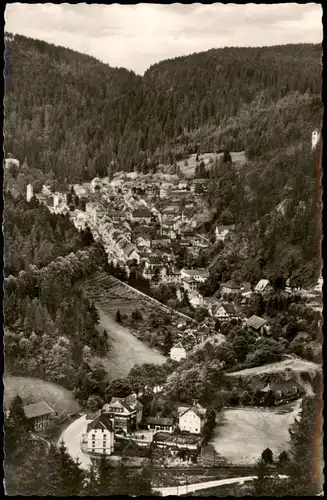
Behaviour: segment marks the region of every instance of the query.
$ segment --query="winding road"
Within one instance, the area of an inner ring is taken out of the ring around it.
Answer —
[[[82,468],[87,470],[91,464],[90,458],[81,451],[80,445],[81,437],[86,431],[87,426],[88,422],[86,419],[86,415],[84,415],[76,420],[65,429],[61,435],[59,439],[58,444],[63,440],[68,452],[72,458],[76,459],[77,458],[79,459],[81,468]]]
[[[110,343],[110,350],[107,357],[102,361],[108,373],[109,379],[122,378],[127,376],[132,367],[136,364],[150,363],[163,364],[167,359],[161,354],[151,348],[139,340],[124,327],[118,323],[110,316],[104,312],[98,304],[96,304],[100,317],[100,321],[98,328],[101,332],[106,329]]]

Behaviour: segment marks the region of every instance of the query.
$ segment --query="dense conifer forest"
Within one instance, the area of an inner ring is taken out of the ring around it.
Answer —
[[[91,179],[96,175],[105,174],[112,159],[121,170],[129,170],[149,157],[161,161],[174,161],[178,155],[199,149],[213,151],[225,148],[234,151],[247,150],[251,157],[271,152],[290,145],[309,141],[308,133],[320,123],[321,49],[319,45],[303,44],[261,48],[231,48],[217,49],[164,61],[151,66],[142,77],[122,68],[113,68],[94,59],[71,50],[21,36],[7,35],[6,47],[5,149],[16,157],[25,158],[31,167],[54,172],[57,179],[65,180]]]

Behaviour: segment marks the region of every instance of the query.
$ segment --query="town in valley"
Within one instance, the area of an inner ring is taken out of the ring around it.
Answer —
[[[5,488],[8,494],[167,496],[319,495],[322,489],[321,389],[322,385],[322,271],[319,237],[320,200],[312,199],[319,190],[322,147],[318,90],[319,45],[301,44],[298,69],[308,59],[314,70],[303,75],[303,84],[289,76],[279,95],[266,76],[252,97],[237,89],[240,109],[227,109],[216,133],[213,122],[215,101],[208,89],[189,123],[176,112],[173,135],[163,125],[164,142],[155,144],[154,130],[136,131],[141,115],[134,121],[126,109],[110,102],[106,110],[118,120],[117,146],[113,135],[104,140],[106,144],[83,170],[79,164],[88,147],[80,137],[79,151],[74,149],[81,129],[69,132],[78,114],[88,116],[85,128],[94,134],[92,148],[101,143],[99,126],[90,120],[86,102],[93,89],[82,64],[102,80],[107,65],[67,49],[9,33],[6,37],[7,71],[4,176],[4,374]],[[152,66],[141,85],[149,85],[154,113],[160,114],[166,93],[164,78],[180,83],[173,59]],[[36,90],[24,83],[24,53],[29,52],[41,81],[42,68],[69,80],[69,90],[50,86],[37,105]],[[124,99],[125,78],[138,100],[136,75],[108,67],[122,88],[103,87],[98,91],[106,102],[108,91]],[[293,52],[286,46],[261,49],[268,58],[291,60]],[[68,135],[49,118],[64,101],[63,121]],[[256,56],[244,52],[248,80],[254,79]],[[210,64],[229,64],[228,54],[206,52]],[[82,93],[81,108],[75,112],[68,96],[71,88]],[[181,58],[180,68],[200,65],[195,54]],[[285,118],[285,140],[279,148],[274,142]],[[262,120],[269,131],[256,134],[252,121]],[[293,131],[291,121],[297,125],[306,121],[303,132]],[[129,140],[141,150],[129,156]],[[21,65],[18,91],[16,64]],[[193,91],[202,95],[194,79]]]

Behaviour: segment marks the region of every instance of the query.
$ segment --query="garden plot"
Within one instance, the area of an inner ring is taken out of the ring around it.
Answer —
[[[289,440],[289,429],[300,409],[300,402],[296,402],[290,407],[288,412],[283,411],[276,409],[271,410],[254,408],[240,409],[228,409],[222,412],[220,419],[214,431],[214,435],[210,442],[214,447],[217,453],[229,462],[233,464],[249,464],[256,463],[260,457],[263,450],[268,447],[271,449],[275,457],[288,448]]]

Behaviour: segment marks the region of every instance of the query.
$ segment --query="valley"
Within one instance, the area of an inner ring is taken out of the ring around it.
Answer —
[[[223,494],[241,493],[243,481],[251,494],[316,494],[320,487],[321,472],[311,464],[321,463],[322,393],[322,275],[320,239],[322,141],[321,136],[321,46],[307,43],[266,47],[225,47],[164,60],[149,67],[142,77],[125,68],[114,68],[86,54],[20,35],[6,33],[5,67],[4,188],[4,362],[5,452],[7,459],[10,494],[63,496],[106,495],[152,496],[154,492],[183,495],[207,488],[231,487]],[[187,470],[195,481],[187,484]]]

